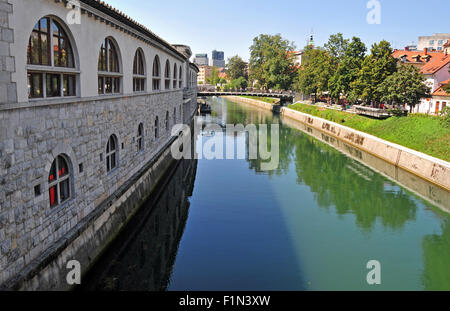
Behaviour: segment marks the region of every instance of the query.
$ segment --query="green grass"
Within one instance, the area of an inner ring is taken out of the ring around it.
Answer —
[[[278,99],[273,98],[269,98],[253,96],[241,96],[239,97],[243,97],[245,98],[257,100],[272,104],[276,104],[274,103],[278,102]]]
[[[289,108],[329,120],[349,127],[378,137],[391,142],[401,145],[446,161],[450,161],[450,129],[442,126],[439,117],[420,114],[412,114],[405,117],[392,117],[385,120],[379,120],[344,112],[331,110],[304,104],[297,103],[297,104],[289,106]]]

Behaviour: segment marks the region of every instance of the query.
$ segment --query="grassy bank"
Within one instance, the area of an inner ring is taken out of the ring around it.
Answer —
[[[419,114],[412,114],[406,117],[394,117],[384,120],[373,119],[357,115],[298,103],[294,105],[289,106],[289,108],[338,123],[349,127],[378,137],[383,139],[450,162],[450,129],[442,126],[439,117]]]
[[[251,99],[262,101],[267,103],[274,104],[279,101],[277,100],[279,99],[273,98],[260,97],[254,96],[239,96],[241,97]]]

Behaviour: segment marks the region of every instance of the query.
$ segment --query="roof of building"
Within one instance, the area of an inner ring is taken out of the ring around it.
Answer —
[[[418,64],[422,65],[420,69],[423,74],[434,74],[442,68],[450,63],[450,55],[446,55],[445,53],[441,52],[417,51],[395,50],[392,55],[395,58],[400,60],[406,56],[406,62],[404,63]]]
[[[447,80],[442,82],[441,81],[440,87],[433,92],[432,96],[449,96],[450,98],[450,93],[449,93],[444,90],[444,86],[450,84],[450,79]]]
[[[414,50],[416,51],[400,50],[395,50],[392,55],[394,58],[399,59],[406,56],[406,58],[407,62],[414,63],[426,63],[426,58],[428,58],[432,59],[436,56],[439,56],[439,54],[444,54],[441,52],[420,51]],[[415,58],[419,56],[419,59]]]
[[[420,69],[423,74],[433,74],[449,64],[450,62],[450,55],[447,55],[443,53],[438,53],[440,54],[435,57],[434,57]]]
[[[136,30],[146,36],[156,41],[171,51],[184,58],[187,56],[183,53],[182,53],[174,46],[158,36],[145,26],[139,23],[121,11],[114,8],[108,4],[103,1],[99,0],[79,0],[82,2],[106,14],[128,26]]]

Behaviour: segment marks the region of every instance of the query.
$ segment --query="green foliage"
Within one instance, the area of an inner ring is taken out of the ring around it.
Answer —
[[[449,83],[442,88],[448,93],[450,93],[450,83]]]
[[[334,75],[330,78],[329,85],[330,96],[338,101],[341,95],[348,97],[351,90],[351,85],[358,77],[358,75],[363,63],[365,55],[367,49],[363,42],[358,38],[354,36],[351,42],[345,49],[344,53]]]
[[[247,65],[243,60],[242,58],[237,55],[230,58],[228,60],[227,69],[227,73],[230,79],[233,80],[243,77],[247,80],[248,79],[247,70]]]
[[[348,47],[349,43],[349,39],[344,39],[342,33],[337,33],[339,34],[331,35],[329,39],[329,40],[324,46],[326,50],[332,58],[336,59],[337,62],[341,60],[344,56]]]
[[[253,44],[250,48],[250,61],[249,65],[250,69],[250,81],[257,81],[262,86],[268,89],[289,89],[291,86],[295,77],[295,68],[293,56],[288,53],[289,52],[294,51],[295,47],[291,42],[282,38],[280,34],[272,35],[261,34],[259,37],[254,38]]]
[[[328,82],[334,71],[333,61],[332,58],[327,51],[309,47],[305,50],[304,55],[303,66],[299,72],[295,87],[296,89],[301,91],[305,94],[321,94],[328,90]]]
[[[232,80],[231,82],[224,86],[224,90],[227,91],[234,89],[238,89],[242,88],[243,89],[247,88],[247,81],[244,77],[240,77],[240,78]]]
[[[359,99],[367,103],[380,103],[383,95],[378,86],[385,81],[386,78],[397,71],[397,61],[392,56],[392,49],[389,42],[383,40],[380,43],[372,45],[371,54],[365,58],[358,74],[358,78],[353,82],[351,84],[352,91],[349,97],[350,101],[354,102]]]
[[[383,83],[378,88],[378,92],[382,95],[380,100],[393,104],[408,104],[412,109],[415,105],[419,104],[422,98],[430,97],[430,89],[426,86],[424,77],[416,67],[409,65],[401,65],[397,71],[385,79]]]
[[[215,86],[219,83],[220,79],[219,76],[219,72],[218,68],[214,66],[215,67],[212,67],[210,76],[206,79],[208,83],[214,86]]]
[[[445,107],[440,113],[441,118],[441,122],[442,126],[443,126],[450,129],[450,107]]]
[[[450,162],[450,128],[442,126],[440,117],[432,116],[421,114],[412,114],[405,117],[392,117],[385,120],[372,119],[366,117],[344,112],[320,108],[315,106],[302,104],[294,104],[290,108],[335,122],[378,137],[386,140],[430,155]]]

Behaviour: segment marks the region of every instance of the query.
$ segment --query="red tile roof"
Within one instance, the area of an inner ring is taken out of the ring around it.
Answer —
[[[444,53],[440,52],[432,52],[428,51],[426,54],[424,51],[413,51],[399,50],[395,50],[392,55],[395,58],[400,60],[403,56],[406,56],[407,62],[413,63],[418,64],[416,63],[425,64],[426,62],[426,57],[430,56],[430,59],[432,59],[436,56],[438,56]],[[415,60],[416,55],[417,56],[421,57],[420,58],[418,62],[416,58]]]
[[[431,95],[436,96],[449,96],[450,98],[450,93],[449,93],[444,90],[444,86],[448,84],[450,84],[450,79],[447,80],[442,82],[439,88]]]
[[[450,63],[450,55],[447,55],[442,52],[429,52],[425,53],[424,51],[413,51],[399,50],[395,50],[392,55],[395,58],[401,60],[401,58],[406,56],[406,64],[410,63],[415,65],[419,64],[421,65],[420,69],[423,74],[434,74],[442,68]],[[427,57],[429,59],[427,62]]]
[[[441,54],[436,57],[434,57],[420,69],[423,74],[433,74],[449,64],[450,62],[450,55],[446,55],[443,53],[439,53]]]

